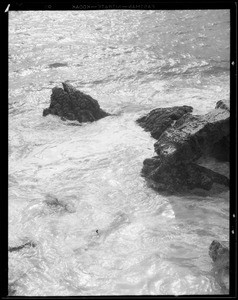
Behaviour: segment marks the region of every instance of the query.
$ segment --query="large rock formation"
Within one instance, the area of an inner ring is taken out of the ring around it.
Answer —
[[[60,116],[63,120],[67,119],[72,121],[76,120],[80,123],[85,122],[90,122],[95,121],[110,115],[110,114],[102,110],[99,105],[97,100],[94,99],[90,96],[80,91],[76,90],[73,86],[68,83],[62,83],[64,89],[57,87],[52,88],[51,102],[49,108],[44,109],[43,116],[47,116],[49,114]]]
[[[225,176],[203,166],[199,165],[198,160],[204,157],[211,157],[223,161],[229,161],[229,121],[230,117],[229,106],[220,100],[215,109],[204,115],[191,115],[192,108],[187,106],[164,108],[154,110],[147,115],[137,120],[142,127],[150,131],[152,135],[157,141],[154,146],[157,156],[150,159],[146,159],[143,164],[142,175],[151,181],[155,183],[156,188],[164,190],[175,191],[183,191],[189,189],[201,188],[206,190],[210,190],[215,182],[229,187],[229,179]]]
[[[162,133],[185,114],[193,111],[193,108],[190,106],[178,106],[176,107],[162,108],[158,108],[153,110],[147,115],[140,118],[137,121],[145,130],[150,132],[152,137],[158,140]]]
[[[209,248],[209,255],[212,259],[214,264],[214,269],[213,269],[216,280],[224,291],[229,291],[229,251],[228,242],[222,241],[224,242],[220,242],[216,240],[214,240],[211,244]]]

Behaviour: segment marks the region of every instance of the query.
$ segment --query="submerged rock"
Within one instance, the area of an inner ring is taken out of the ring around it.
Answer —
[[[59,199],[55,196],[50,194],[46,194],[45,197],[46,200],[44,201],[46,204],[48,206],[54,209],[58,209],[58,208],[66,212],[73,213],[77,212],[76,211],[76,209],[74,205],[71,201],[64,199]]]
[[[110,114],[102,110],[99,105],[97,100],[94,99],[90,96],[82,92],[75,89],[71,84],[67,83],[62,83],[64,89],[57,87],[52,88],[51,102],[49,108],[44,109],[43,116],[47,116],[49,114],[56,115],[60,117],[64,120],[66,119],[72,121],[76,120],[80,123],[87,122],[92,122],[100,119],[110,115]]]
[[[23,244],[15,246],[12,246],[8,248],[9,253],[10,252],[19,251],[25,248],[26,247],[36,247],[36,243],[35,243],[31,241],[30,241],[28,242],[27,242]]]
[[[55,68],[68,66],[68,64],[66,63],[52,63],[54,64],[50,64],[49,67],[51,68]]]
[[[14,283],[10,283],[9,285],[8,283],[8,296],[15,296],[17,291]]]
[[[158,138],[154,146],[157,156],[150,159],[146,159],[143,164],[142,175],[148,179],[156,182],[156,188],[164,190],[175,191],[192,190],[190,189],[201,188],[207,190],[211,189],[214,182],[229,187],[229,179],[225,176],[199,165],[197,162],[201,157],[212,157],[224,161],[229,161],[229,125],[230,115],[228,105],[219,101],[215,109],[204,115],[191,115],[192,107],[186,106],[158,109],[141,118],[137,121],[142,127],[151,132],[152,136]]]
[[[228,242],[220,242],[216,240],[214,240],[211,244],[209,248],[209,255],[212,259],[214,264],[214,271],[216,280],[224,291],[229,291],[229,253]]]

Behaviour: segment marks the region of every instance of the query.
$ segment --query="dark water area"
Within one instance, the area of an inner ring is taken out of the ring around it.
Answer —
[[[222,294],[221,290],[212,273],[212,262],[208,254],[209,246],[213,239],[229,240],[229,191],[206,195],[163,195],[151,189],[140,175],[144,159],[154,155],[154,139],[134,122],[154,108],[181,105],[192,105],[196,114],[203,114],[214,108],[217,101],[230,98],[230,48],[230,19],[228,10],[145,11],[141,10],[104,10],[98,11],[22,11],[9,13],[9,246],[28,244],[19,251],[12,251],[9,255],[9,283],[13,285],[18,296],[109,295],[167,295]],[[96,122],[73,127],[56,116],[41,117],[43,109],[49,106],[51,89],[67,80],[83,92],[98,100],[102,109],[119,115],[107,117]]]

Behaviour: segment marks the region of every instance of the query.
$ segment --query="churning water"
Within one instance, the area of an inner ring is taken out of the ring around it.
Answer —
[[[212,273],[212,263],[207,251],[213,239],[229,240],[229,193],[225,192],[214,195],[165,196],[149,188],[140,173],[144,159],[154,156],[154,139],[135,123],[136,119],[155,108],[179,105],[192,105],[195,114],[204,113],[213,108],[219,99],[229,99],[229,59],[230,19],[228,10],[160,11],[127,10],[95,11],[40,11],[10,12],[9,17],[9,245],[13,246],[32,241],[37,245],[9,253],[9,283],[14,285],[17,295],[33,296],[58,295],[147,295],[220,294],[221,290]],[[66,80],[82,91],[98,100],[102,109],[118,115],[80,126],[72,126],[55,116],[42,117],[42,110],[50,105],[51,88]],[[61,205],[52,205],[52,197],[57,197]]]

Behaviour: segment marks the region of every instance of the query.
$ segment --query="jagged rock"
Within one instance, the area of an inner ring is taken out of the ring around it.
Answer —
[[[176,107],[162,108],[158,108],[153,110],[147,115],[142,117],[137,120],[137,123],[146,130],[150,132],[152,137],[156,139],[160,139],[159,138],[164,131],[173,124],[173,123],[184,115],[193,111],[193,108],[190,106],[178,106]]]
[[[209,248],[209,255],[212,259],[214,264],[214,269],[215,277],[217,281],[222,288],[223,289],[229,291],[229,251],[228,242],[220,242],[216,240],[214,240],[211,244]]]
[[[154,157],[150,159],[146,159],[143,163],[144,165],[142,170],[142,174],[147,178],[152,180],[156,182],[155,187],[160,190],[168,190],[172,192],[183,191],[187,189],[190,190],[197,188],[208,190],[212,188],[213,183],[222,184],[229,187],[229,179],[225,176],[199,165],[192,163],[184,164],[186,163],[177,163],[173,166],[164,164],[160,161],[162,160],[158,157]]]
[[[110,115],[110,114],[102,110],[99,105],[97,100],[94,99],[90,96],[82,92],[75,89],[71,84],[67,83],[62,83],[64,89],[57,87],[52,88],[51,102],[49,108],[44,109],[43,116],[47,116],[49,114],[57,115],[64,120],[66,119],[71,121],[76,120],[80,123],[87,122],[92,122],[100,119]]]
[[[230,111],[230,102],[227,100],[219,100],[216,104],[216,108],[215,106],[216,110],[218,108],[225,109],[229,111]]]
[[[229,161],[229,124],[230,114],[228,108],[220,102],[215,109],[204,115],[191,115],[191,107],[186,106],[154,110],[146,116],[139,119],[138,122],[143,127],[152,132],[154,137],[158,139],[154,146],[157,156],[150,159],[146,159],[143,164],[142,175],[151,180],[155,181],[157,189],[168,190],[173,192],[189,189],[201,188],[206,190],[210,190],[215,182],[225,186],[229,186],[229,179],[225,176],[196,164],[197,160],[202,157],[213,157],[225,161]],[[172,124],[173,111],[176,112],[176,121]]]
[[[163,133],[160,138],[155,144],[155,151],[163,160],[168,160],[172,163],[179,161],[191,162],[205,154],[205,155],[209,155],[215,143],[221,140],[225,137],[229,136],[229,123],[230,115],[227,110],[219,109],[215,109],[205,115],[195,115],[187,114],[182,117],[171,127]]]

